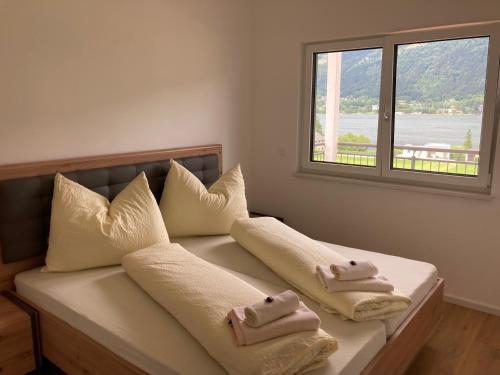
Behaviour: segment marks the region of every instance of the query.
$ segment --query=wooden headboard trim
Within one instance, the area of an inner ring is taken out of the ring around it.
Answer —
[[[219,174],[222,174],[222,145],[218,144],[191,147],[149,151],[136,152],[108,155],[75,158],[59,160],[28,163],[0,166],[0,180],[5,180],[53,174],[57,172],[68,172],[80,170],[84,170],[150,162],[164,160],[217,154],[219,162]],[[11,289],[14,287],[13,280],[16,274],[26,270],[40,266],[44,264],[44,256],[40,256],[13,263],[3,264],[0,260],[0,290]]]
[[[0,180],[4,180],[53,174],[59,172],[67,172],[134,164],[163,160],[214,154],[219,154],[219,173],[222,173],[222,145],[217,144],[211,145],[148,151],[134,152],[108,155],[84,157],[47,161],[28,163],[16,164],[0,166]]]

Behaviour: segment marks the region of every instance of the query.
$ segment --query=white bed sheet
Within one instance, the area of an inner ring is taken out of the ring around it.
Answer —
[[[437,271],[434,265],[427,263],[389,255],[341,246],[323,242],[323,244],[350,259],[362,259],[371,260],[379,268],[379,272],[384,275],[402,292],[412,299],[412,303],[409,308],[394,318],[382,321],[386,328],[386,336],[390,337],[403,321],[422,300],[428,292],[437,282]],[[180,243],[188,250],[206,260],[219,265],[275,284],[289,289],[293,288],[255,257],[244,249],[229,236],[215,236],[211,237],[201,237],[179,238],[171,240]]]
[[[42,273],[36,269],[17,274],[15,281],[18,293],[79,330],[138,367],[151,374],[224,374],[225,372],[205,351],[201,345],[169,314],[157,304],[130,279],[120,266],[68,273]],[[336,338],[339,342],[339,349],[330,358],[326,367],[316,370],[310,374],[354,375],[359,373],[385,344],[385,327],[380,321],[358,323],[343,321],[337,317],[324,312],[317,304],[302,296],[303,301],[311,308],[316,311],[322,320],[322,328]],[[244,274],[229,270],[235,275],[252,284],[267,294],[273,294],[288,289],[286,285],[282,286]]]

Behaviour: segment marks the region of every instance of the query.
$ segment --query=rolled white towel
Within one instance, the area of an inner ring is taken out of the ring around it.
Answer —
[[[356,280],[363,279],[376,276],[378,274],[378,270],[376,266],[370,261],[361,261],[348,260],[344,261],[340,261],[330,265],[330,269],[333,274],[337,280]]]
[[[384,292],[390,292],[394,290],[394,287],[384,276],[380,275],[359,280],[339,280],[333,275],[328,267],[319,265],[316,268],[318,277],[323,287],[329,291],[327,292],[357,291]]]
[[[270,322],[292,313],[298,309],[300,305],[300,300],[296,293],[290,290],[288,290],[274,296],[268,297],[262,302],[245,307],[244,311],[246,319],[245,320],[246,324],[251,327],[259,327]]]

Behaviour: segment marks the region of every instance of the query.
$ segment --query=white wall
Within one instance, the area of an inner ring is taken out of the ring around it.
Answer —
[[[297,140],[300,85],[301,43],[367,35],[408,29],[500,19],[500,1],[421,0],[403,1],[382,0],[376,1],[348,0],[257,0],[255,12],[255,101],[253,135],[251,206],[258,211],[284,216],[289,224],[316,238],[344,245],[393,254],[434,263],[446,279],[446,294],[500,310],[500,172],[500,160],[496,161],[493,201],[484,201],[359,185],[297,178],[292,176],[297,166]]]
[[[226,169],[245,157],[243,141],[249,128],[251,92],[248,88],[250,75],[251,2],[244,0],[46,0],[0,0],[0,164],[52,159],[214,143],[223,143]]]

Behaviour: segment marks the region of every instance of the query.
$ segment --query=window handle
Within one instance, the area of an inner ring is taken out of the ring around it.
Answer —
[[[383,115],[383,119],[385,120],[389,120],[390,118],[390,111],[386,110],[388,109],[388,106],[384,104],[382,107]]]

